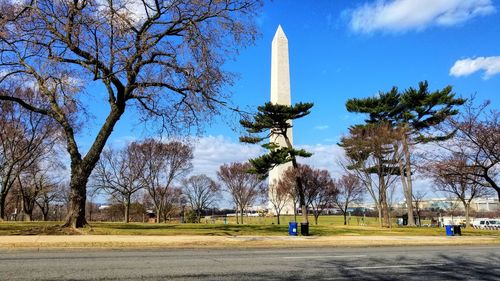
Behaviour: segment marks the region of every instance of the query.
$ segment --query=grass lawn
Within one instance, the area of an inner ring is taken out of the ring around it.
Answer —
[[[281,219],[281,225],[271,224],[276,220],[272,218],[245,218],[245,224],[235,224],[231,218],[225,224],[218,220],[204,220],[199,224],[164,223],[160,224],[140,223],[91,222],[91,227],[85,228],[81,231],[60,228],[61,222],[0,222],[0,235],[69,235],[78,234],[101,235],[199,235],[222,236],[248,235],[257,236],[267,236],[288,235],[288,221],[293,220],[293,216],[285,217]],[[343,226],[343,218],[339,216],[325,216],[320,218],[318,225],[314,225],[313,220],[310,221],[310,234],[316,236],[355,235],[371,236],[375,235],[400,236],[445,236],[444,228],[425,227],[413,228],[406,227],[378,228],[376,218],[366,218],[366,226],[357,226],[357,218],[351,219],[351,225]],[[464,236],[495,236],[500,237],[500,231],[488,230],[477,230],[468,228],[461,231]]]

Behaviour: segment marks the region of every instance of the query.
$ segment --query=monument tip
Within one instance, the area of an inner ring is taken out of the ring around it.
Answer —
[[[286,36],[280,24],[279,24],[274,37],[276,38],[278,37],[282,37],[286,38]]]

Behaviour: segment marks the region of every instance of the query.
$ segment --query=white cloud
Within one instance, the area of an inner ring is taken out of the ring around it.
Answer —
[[[192,174],[206,174],[216,180],[216,173],[222,164],[234,162],[244,162],[251,158],[259,156],[262,152],[261,146],[255,145],[250,145],[232,141],[222,136],[209,136],[205,137],[201,137],[194,141],[194,152],[193,169]]]
[[[146,20],[150,16],[157,13],[155,1],[151,0],[145,0],[147,1],[139,0],[127,0],[116,3],[111,2],[103,0],[100,0],[96,2],[99,6],[99,10],[104,13],[103,16],[109,13],[110,9],[110,4],[113,4],[113,9],[119,14],[136,24],[139,24]],[[166,2],[160,5],[166,5],[169,1],[163,1]]]
[[[300,158],[299,163],[307,164],[314,168],[321,169],[325,169],[329,171],[332,177],[336,178],[340,176],[343,172],[338,162],[344,155],[343,149],[336,144],[317,144],[313,145],[298,145],[299,148],[302,148],[309,152],[313,153],[312,157],[306,158]]]
[[[258,156],[266,152],[258,145],[250,145],[236,142],[222,136],[208,136],[198,138],[194,143],[194,151],[193,170],[191,174],[206,174],[216,179],[216,172],[222,164],[234,162],[243,162]],[[338,177],[342,172],[340,167],[337,162],[339,158],[343,156],[343,149],[335,144],[318,144],[314,145],[299,145],[297,146],[314,154],[309,158],[300,158],[299,163],[307,164],[315,168],[324,169],[328,170],[334,177]]]
[[[491,0],[377,0],[377,1],[365,4],[353,10],[345,12],[349,15],[350,21],[350,27],[354,32],[361,33],[371,33],[376,31],[393,32],[402,32],[410,30],[421,30],[433,25],[442,26],[451,26],[465,22],[475,17],[487,15],[494,13],[496,9],[493,5]]]
[[[450,75],[456,77],[467,76],[476,72],[480,71],[484,71],[483,79],[487,79],[496,74],[500,74],[500,56],[494,56],[492,57],[478,57],[473,59],[469,58],[456,61],[450,70]]]

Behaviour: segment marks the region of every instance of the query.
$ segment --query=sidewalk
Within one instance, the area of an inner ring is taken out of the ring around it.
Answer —
[[[138,248],[151,247],[174,248],[264,248],[331,247],[388,246],[446,245],[475,245],[500,244],[500,237],[476,236],[457,236],[453,237],[439,236],[340,236],[318,237],[264,236],[150,236],[116,235],[88,235],[54,236],[0,236],[0,249],[25,248]]]

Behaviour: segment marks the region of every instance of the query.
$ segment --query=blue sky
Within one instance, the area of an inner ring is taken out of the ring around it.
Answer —
[[[259,20],[262,36],[255,46],[244,50],[235,62],[229,63],[228,68],[239,73],[241,78],[232,89],[235,103],[242,105],[258,106],[269,99],[271,42],[278,24],[282,25],[289,42],[292,102],[305,101],[316,103],[311,115],[296,123],[295,140],[298,144],[334,143],[347,130],[348,126],[360,121],[362,117],[347,113],[344,106],[347,98],[372,96],[379,91],[388,91],[393,85],[402,89],[412,86],[416,87],[419,81],[428,80],[432,90],[452,85],[456,93],[466,97],[476,93],[478,101],[488,99],[492,100],[494,107],[500,108],[500,57],[496,62],[496,72],[487,77],[483,69],[469,75],[456,77],[449,72],[457,60],[500,56],[500,3],[492,1],[433,1],[417,0],[384,1],[386,10],[375,5],[376,1],[304,1],[282,0],[267,3]],[[374,17],[392,8],[392,14],[398,11],[391,6],[399,3],[414,7],[412,14],[422,13],[420,21],[403,17],[378,26],[376,22],[361,17]],[[215,135],[221,134],[235,140],[237,135],[221,123],[208,129],[208,134]],[[448,9],[435,5],[435,11],[423,11],[429,6],[426,2],[449,2]],[[456,19],[452,21],[453,15],[448,15],[450,24],[441,24],[440,15],[454,11]],[[366,23],[369,27],[356,29],[355,20]],[[473,13],[478,8],[484,9],[482,13]],[[372,11],[360,14],[363,9]],[[460,5],[464,2],[473,3],[469,5]],[[462,13],[470,13],[468,18]]]
[[[292,102],[315,102],[311,115],[294,123],[294,133],[295,143],[317,154],[306,161],[316,167],[329,169],[334,175],[340,173],[335,161],[342,151],[336,146],[340,136],[346,133],[349,126],[361,122],[364,116],[347,113],[344,105],[347,98],[372,96],[381,91],[388,91],[393,85],[403,89],[417,85],[419,81],[428,80],[431,90],[438,89],[451,84],[457,94],[466,98],[475,93],[477,101],[491,100],[493,108],[500,109],[500,2],[491,0],[388,0],[382,1],[319,0],[312,1],[278,0],[266,2],[261,15],[256,19],[262,34],[255,45],[243,50],[235,60],[227,63],[226,68],[237,73],[239,77],[234,86],[228,89],[233,93],[233,102],[242,107],[257,107],[270,99],[271,42],[278,25],[282,26],[288,38],[289,44]],[[244,161],[259,154],[259,148],[246,146],[238,143],[239,133],[232,130],[225,121],[228,117],[224,116],[215,120],[198,139],[195,152],[195,173],[205,173],[214,176],[220,164],[235,161]],[[142,126],[129,126],[135,119],[132,113],[127,113],[117,126],[110,140],[111,144],[123,143],[129,140],[143,137]],[[81,135],[84,142],[92,137],[93,133]]]

